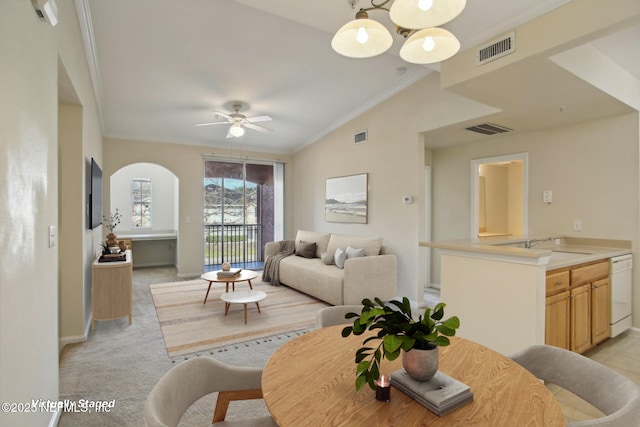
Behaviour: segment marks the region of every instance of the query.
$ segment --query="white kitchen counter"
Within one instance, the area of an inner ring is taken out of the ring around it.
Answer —
[[[546,242],[540,243],[529,249],[517,246],[528,240],[523,238],[509,239],[501,238],[485,238],[478,240],[464,240],[437,242],[419,242],[420,246],[436,248],[447,251],[465,252],[473,256],[486,256],[498,258],[511,259],[515,262],[531,264],[545,264],[547,271],[579,264],[591,262],[631,253],[631,241],[600,239],[591,239],[559,237],[560,243]]]
[[[441,271],[441,300],[447,304],[447,315],[456,315],[462,320],[458,335],[480,343],[506,355],[512,354],[534,344],[545,344],[545,325],[546,271],[605,259],[615,256],[631,253],[631,242],[601,239],[560,238],[557,244],[551,241],[542,242],[529,249],[522,247],[527,239],[508,239],[491,237],[475,241],[468,240],[441,242],[421,242],[420,246],[436,248],[440,251]],[[500,328],[500,334],[496,334],[496,328]]]

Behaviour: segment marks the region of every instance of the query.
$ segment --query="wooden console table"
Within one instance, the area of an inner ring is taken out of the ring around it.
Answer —
[[[92,330],[95,330],[95,324],[96,320],[113,320],[128,315],[130,326],[132,323],[132,258],[131,251],[126,250],[126,261],[106,262],[98,262],[98,258],[93,262],[92,269]]]

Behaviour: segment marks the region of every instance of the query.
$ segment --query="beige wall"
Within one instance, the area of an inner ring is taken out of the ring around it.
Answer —
[[[367,236],[379,236],[398,256],[398,293],[415,302],[423,303],[423,266],[417,242],[424,240],[424,228],[421,223],[424,217],[424,147],[417,128],[418,119],[424,112],[422,107],[431,108],[423,101],[431,88],[438,85],[437,74],[415,84],[343,126],[320,141],[298,152],[294,157],[295,169],[293,177],[295,206],[292,224],[288,237],[293,238],[297,229],[310,230]],[[327,178],[356,174],[368,173],[368,224],[358,225],[326,222],[324,215],[325,182]],[[353,144],[353,134],[364,129],[368,129],[368,142],[357,145]],[[413,196],[413,204],[403,204],[402,196]]]
[[[59,185],[68,171],[60,171],[60,166],[68,160],[82,162],[85,157],[100,157],[102,148],[94,97],[90,83],[73,0],[58,0],[59,24],[54,28],[38,19],[30,1],[9,0],[0,2],[0,81],[1,104],[0,149],[0,191],[3,196],[0,205],[0,237],[5,244],[0,272],[0,402],[27,402],[37,398],[57,400],[58,396],[58,371],[59,329],[69,329],[69,334],[83,338],[83,320],[87,320],[86,291],[91,285],[85,281],[91,265],[83,254],[94,235],[80,223],[72,233],[61,219],[69,208],[77,218],[84,207],[84,169],[76,163],[71,172],[81,184],[66,190]],[[15,414],[0,412],[0,425],[47,425],[55,414],[44,412]],[[72,102],[82,105],[81,112],[62,105],[59,124],[58,103],[70,103],[58,97],[65,91],[74,94]],[[60,249],[68,246],[70,237],[74,241],[74,258],[63,260]],[[56,226],[60,243],[50,249],[48,239],[50,226]],[[58,307],[68,302],[69,319],[65,319],[66,309],[59,318]],[[62,135],[71,135],[72,141],[59,141],[59,129]],[[58,274],[63,267],[74,271],[68,276]],[[74,297],[62,298],[66,288]]]
[[[256,158],[268,160],[280,160],[285,162],[285,177],[289,175],[291,170],[291,159],[287,156],[247,152],[236,149],[213,149],[208,147],[124,140],[106,139],[104,146],[104,165],[103,170],[105,213],[110,211],[109,201],[110,189],[109,177],[122,168],[131,164],[144,162],[160,165],[173,173],[178,178],[178,218],[177,265],[179,277],[198,277],[204,272],[203,235],[203,185],[204,173],[203,156],[214,153],[219,156],[230,156],[238,158]],[[293,182],[285,178],[285,219],[292,214],[293,202],[287,195],[293,193]],[[185,220],[189,216],[189,223]]]
[[[485,215],[486,232],[505,233],[509,232],[508,225],[508,212],[507,208],[508,194],[508,170],[506,166],[490,165],[480,165],[480,176],[485,176]]]
[[[102,239],[102,227],[92,230],[88,228],[88,200],[90,165],[91,157],[102,165],[102,135],[91,78],[88,70],[85,52],[75,7],[74,0],[57,1],[60,19],[55,29],[58,39],[58,82],[59,102],[64,104],[72,102],[76,110],[75,119],[67,123],[59,137],[58,146],[61,165],[74,161],[74,166],[60,171],[59,196],[59,214],[61,218],[60,237],[72,251],[63,251],[59,249],[59,270],[68,276],[60,280],[61,322],[60,347],[68,343],[84,341],[88,335],[91,317],[91,265],[95,258],[97,248]],[[67,139],[69,134],[73,135],[72,140]]]
[[[640,241],[638,224],[640,196],[638,165],[639,126],[637,113],[535,132],[499,135],[478,143],[423,153],[420,132],[448,122],[442,110],[453,116],[457,105],[462,105],[460,97],[441,91],[438,74],[432,74],[403,91],[295,155],[294,192],[295,203],[293,229],[288,228],[289,238],[299,229],[380,236],[399,255],[399,293],[420,303],[424,252],[416,247],[424,233],[425,203],[422,170],[427,158],[432,169],[432,240],[467,239],[470,235],[470,163],[473,159],[525,152],[529,153],[529,190],[528,229],[530,235],[550,233],[572,236],[631,240],[635,251]],[[324,187],[326,178],[357,173],[369,173],[369,223],[365,225],[327,223],[324,219]],[[635,324],[640,326],[640,269],[636,269],[634,280],[634,300]],[[431,281],[439,284],[440,266],[437,250],[431,261]],[[353,145],[353,133],[367,128],[369,141],[361,145]],[[543,190],[553,190],[553,204],[542,203]],[[582,219],[583,229],[580,233],[572,231],[572,219]],[[402,195],[413,195],[414,203],[402,205]],[[438,115],[433,108],[434,104],[443,107]],[[424,143],[427,148],[431,142],[427,139]]]
[[[474,159],[523,152],[529,152],[529,234],[556,234],[570,236],[630,240],[636,258],[640,241],[639,218],[640,193],[638,160],[639,152],[639,113],[625,115],[537,132],[496,136],[481,144],[473,144],[432,151],[434,177],[433,200],[433,241],[468,238],[470,231],[470,161]],[[637,328],[640,324],[640,267],[634,270],[634,323]],[[432,280],[438,284],[440,275],[439,257],[434,250]],[[542,203],[543,190],[553,190],[553,204]],[[573,219],[582,219],[582,231],[572,231]]]

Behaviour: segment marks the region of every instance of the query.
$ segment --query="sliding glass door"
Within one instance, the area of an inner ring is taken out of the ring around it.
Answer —
[[[281,220],[281,196],[282,179],[278,179],[278,173],[282,168],[282,164],[266,163],[238,162],[230,160],[205,160],[204,187],[204,215],[205,271],[217,270],[223,262],[228,262],[235,267],[246,269],[262,269],[264,260],[263,251],[266,242],[282,238],[276,229]]]

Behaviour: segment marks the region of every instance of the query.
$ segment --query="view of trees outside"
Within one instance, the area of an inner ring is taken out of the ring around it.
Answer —
[[[245,187],[243,180],[231,178],[205,178],[204,183],[204,223],[207,225],[217,225],[222,224],[224,218],[224,224],[258,224],[257,211],[257,194],[258,186],[253,183],[247,182]],[[246,211],[245,208],[245,198],[246,200]]]
[[[151,179],[134,178],[131,183],[132,211],[133,226],[139,228],[150,228],[152,224],[151,221],[151,197],[152,193],[151,188]]]

